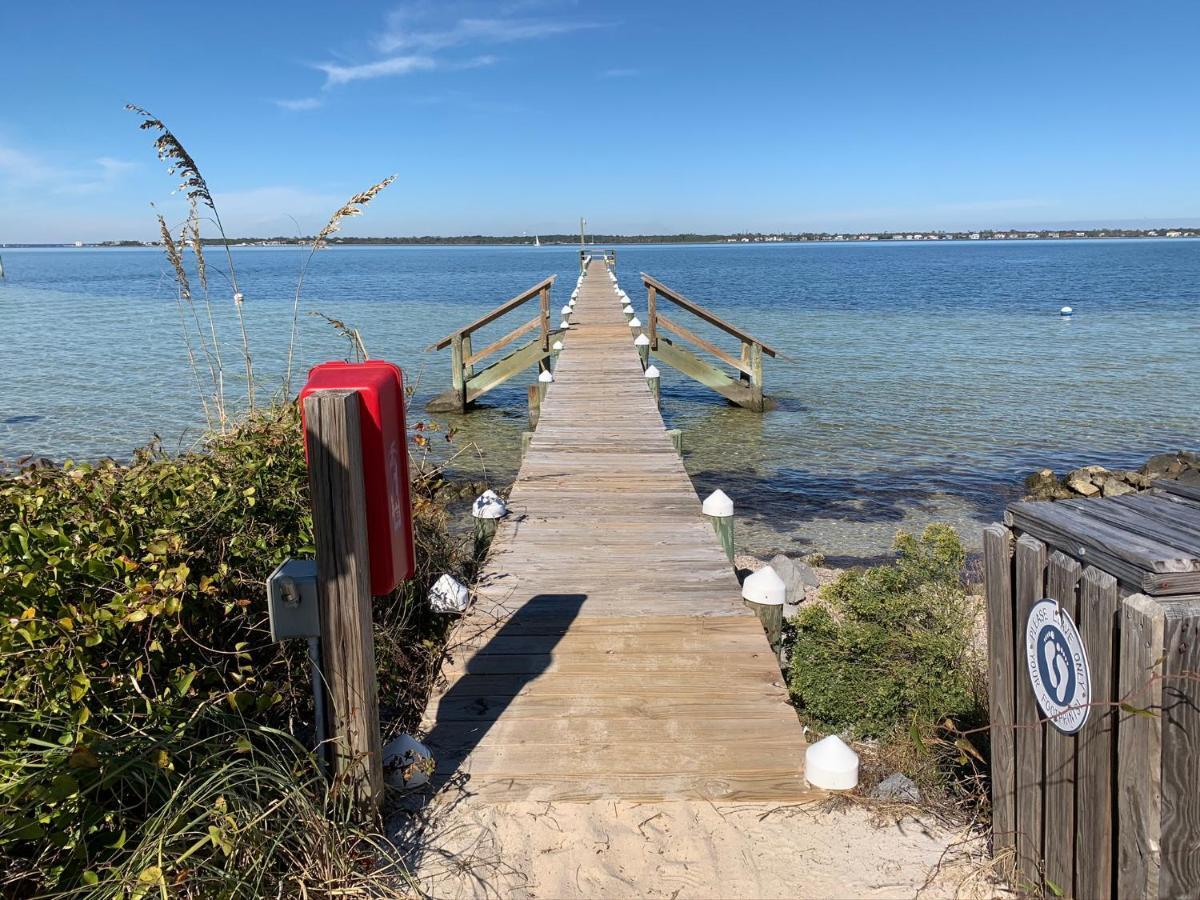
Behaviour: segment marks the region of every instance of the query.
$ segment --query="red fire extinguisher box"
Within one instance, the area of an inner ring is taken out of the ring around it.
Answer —
[[[382,361],[353,363],[335,361],[319,364],[310,370],[309,377],[299,396],[302,413],[305,397],[315,391],[327,389],[357,390],[360,400],[361,444],[369,543],[371,593],[376,596],[387,594],[414,573],[414,558],[409,473],[402,373],[394,364]]]

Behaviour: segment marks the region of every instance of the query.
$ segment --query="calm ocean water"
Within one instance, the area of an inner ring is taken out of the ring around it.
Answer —
[[[762,416],[731,407],[714,394],[665,369],[664,415],[684,431],[687,466],[702,494],[721,486],[738,504],[740,545],[760,553],[780,549],[858,557],[886,553],[895,530],[948,520],[977,544],[979,527],[1019,493],[1021,476],[1040,466],[1137,465],[1153,452],[1200,445],[1200,241],[1129,241],[661,246],[617,248],[619,278],[641,312],[646,304],[637,272],[646,271],[781,349],[795,362],[766,361],[767,386],[780,408]],[[57,458],[121,457],[157,433],[169,448],[190,446],[204,423],[184,351],[172,279],[160,252],[152,250],[5,250],[8,279],[0,284],[0,459],[31,453]],[[308,275],[302,309],[322,311],[359,328],[372,355],[398,362],[418,385],[418,402],[446,387],[448,355],[423,352],[432,341],[551,273],[561,275],[551,302],[561,307],[574,278],[578,252],[570,248],[335,248],[318,255]],[[291,247],[234,250],[261,393],[278,390],[301,251]],[[462,430],[455,445],[478,444],[454,465],[503,484],[516,470],[527,378],[488,395],[487,407],[465,417],[443,417]],[[345,343],[322,320],[303,316],[300,349],[304,365],[346,355]],[[231,394],[237,395],[240,364],[228,288],[213,276]],[[476,347],[534,314],[492,325]],[[1057,309],[1067,303],[1077,311],[1073,321],[1060,321]]]

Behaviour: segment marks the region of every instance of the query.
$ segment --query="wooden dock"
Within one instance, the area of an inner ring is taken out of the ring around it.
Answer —
[[[815,796],[803,777],[804,738],[761,624],[740,598],[739,585],[668,434],[644,377],[631,330],[601,258],[589,265],[537,424],[509,498],[509,515],[499,523],[473,606],[456,633],[446,684],[430,701],[423,726],[441,778],[465,772],[467,790],[487,802],[530,800],[719,800],[795,802]]]

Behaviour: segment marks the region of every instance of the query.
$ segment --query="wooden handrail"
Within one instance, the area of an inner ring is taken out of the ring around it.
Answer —
[[[768,344],[726,321],[645,273],[640,273],[645,286],[652,289],[659,295],[681,307],[701,319],[746,343],[758,345],[769,356],[776,357],[779,353]]]
[[[440,340],[426,348],[427,351],[440,350],[450,345],[455,337],[470,334],[532,299],[546,289],[552,286],[556,279],[557,275],[552,275],[518,295],[503,303],[469,325],[456,330]]]
[[[715,345],[668,318],[660,313],[656,313],[657,324],[679,337],[700,347],[740,372],[750,376],[754,374],[752,367],[735,359]]]
[[[483,349],[464,359],[464,366],[471,366],[525,334],[538,328],[542,322],[542,317],[538,315],[525,324],[520,326]]]

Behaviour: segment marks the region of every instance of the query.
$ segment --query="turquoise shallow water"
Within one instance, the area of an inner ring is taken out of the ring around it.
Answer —
[[[1200,241],[1129,241],[663,246],[618,247],[618,272],[640,312],[646,303],[637,272],[647,271],[784,351],[793,362],[766,361],[767,387],[780,406],[763,417],[739,409],[667,370],[664,375],[664,416],[685,433],[686,463],[701,492],[722,487],[737,501],[741,545],[754,552],[819,550],[835,556],[872,556],[886,551],[896,528],[950,520],[971,538],[1019,492],[1020,477],[1043,464],[1062,469],[1086,462],[1134,466],[1155,451],[1200,445]],[[157,433],[170,449],[195,442],[204,421],[182,345],[172,278],[160,252],[152,250],[4,250],[7,279],[0,287],[0,458],[122,456]],[[360,328],[371,354],[398,362],[417,386],[418,403],[446,386],[447,354],[423,352],[427,344],[551,273],[560,273],[553,309],[566,301],[578,257],[573,248],[354,248],[333,248],[315,258],[301,308],[318,309]],[[296,248],[241,248],[234,250],[261,393],[279,389],[300,254]],[[486,407],[466,417],[445,417],[462,430],[455,446],[476,445],[454,465],[504,482],[515,471],[527,379],[489,394]],[[230,292],[218,274],[212,277],[231,395],[241,391]],[[347,352],[329,325],[307,315],[300,320],[303,365]],[[476,339],[477,347],[526,319],[515,313]],[[1057,317],[1063,303],[1077,310],[1069,323]]]

